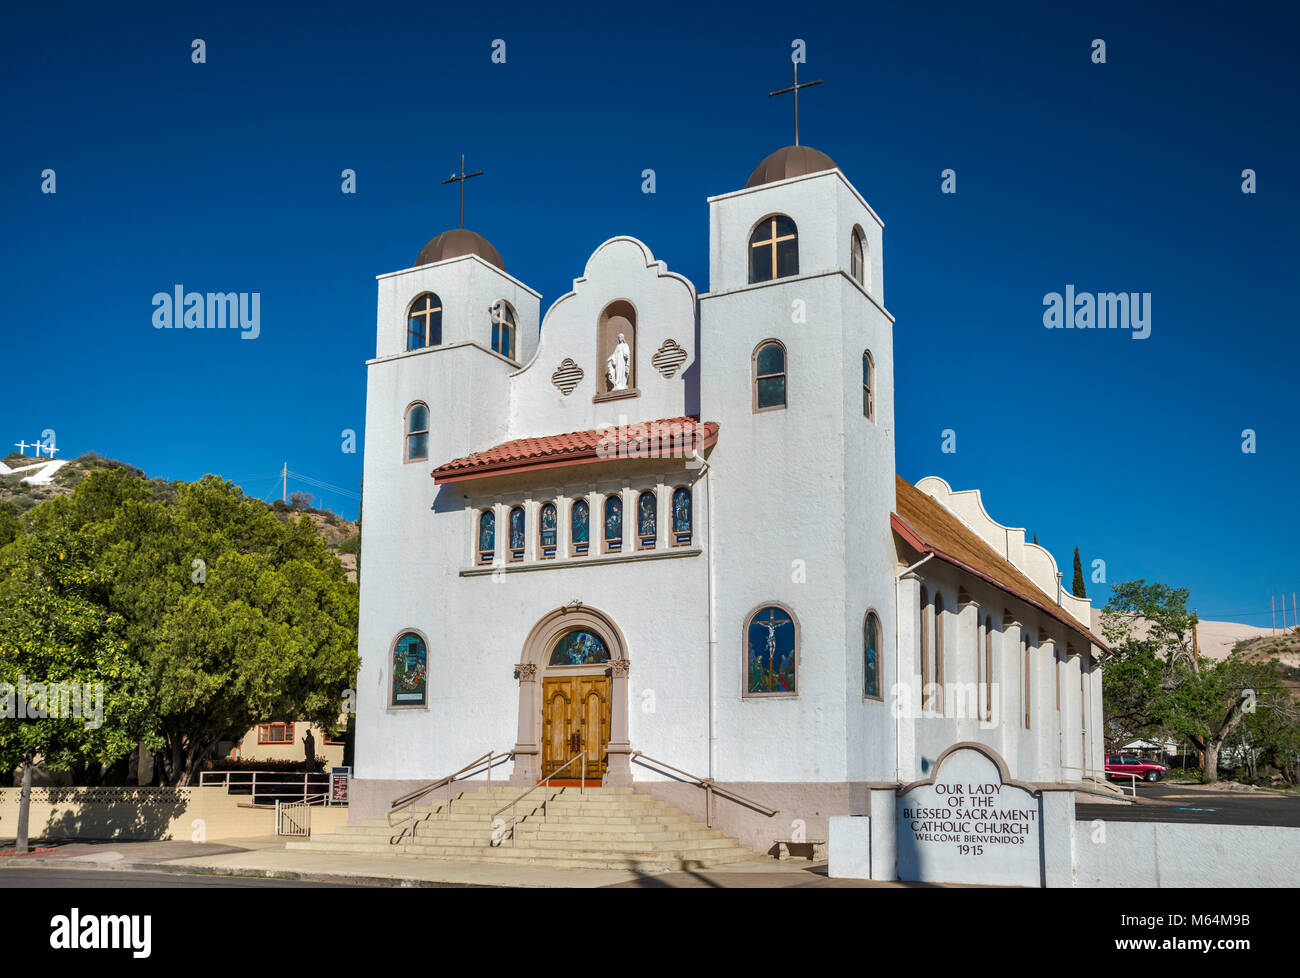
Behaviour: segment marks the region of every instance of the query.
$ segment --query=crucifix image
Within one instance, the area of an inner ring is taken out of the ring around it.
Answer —
[[[27,442],[19,440],[21,441],[18,443],[14,443],[16,448],[17,446],[20,450],[20,455],[25,455],[25,451],[26,447],[30,447]]]
[[[793,97],[794,141],[795,146],[799,146],[798,105],[798,91],[802,88],[811,87],[822,83],[821,79],[800,84],[797,77],[798,61],[793,61],[793,81],[792,86],[776,91],[770,92],[768,97],[773,97],[781,94],[792,93]]]
[[[470,173],[465,173],[465,156],[461,153],[460,174],[454,172],[446,179],[442,181],[442,184],[457,182],[460,184],[460,227],[464,229],[464,192],[465,182],[469,179],[483,174],[484,171],[477,171]]]

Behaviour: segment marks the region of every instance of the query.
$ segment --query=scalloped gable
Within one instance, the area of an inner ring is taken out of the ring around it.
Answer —
[[[1062,592],[1060,607],[1055,603],[1055,563],[1047,552],[1037,545],[1024,543],[1023,529],[1002,526],[987,516],[977,489],[955,494],[941,478],[930,477],[920,480],[915,486],[896,475],[896,501],[895,528],[917,550],[930,551],[970,571],[1049,614],[1103,649],[1109,646],[1091,630],[1090,602]],[[1023,562],[1025,550],[1041,551],[1048,563],[1040,562],[1037,568],[1040,577],[1046,567],[1051,567],[1052,592],[1048,592],[1006,553],[1018,548]],[[996,545],[1000,535],[1010,545],[1005,549]],[[1085,609],[1082,619],[1075,609]],[[969,512],[976,520],[964,518]],[[935,492],[945,493],[941,499]]]
[[[572,290],[556,300],[546,312],[537,351],[528,364],[511,376],[511,437],[546,437],[557,431],[587,430],[622,417],[634,421],[689,415],[683,376],[695,362],[696,289],[689,279],[671,271],[637,238],[616,235],[599,245],[586,261],[582,277],[574,279]],[[597,321],[603,309],[618,300],[629,302],[636,311],[635,373],[638,395],[604,405],[592,404],[605,366],[597,361]],[[671,373],[657,370],[651,358],[669,342],[684,355]],[[559,392],[551,379],[567,359],[582,372],[567,394]]]

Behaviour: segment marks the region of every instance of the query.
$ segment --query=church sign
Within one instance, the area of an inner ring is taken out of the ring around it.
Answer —
[[[1034,886],[1042,886],[1041,792],[1006,778],[1006,767],[991,749],[963,744],[946,750],[934,767],[932,779],[907,786],[897,796],[897,871],[901,880]]]

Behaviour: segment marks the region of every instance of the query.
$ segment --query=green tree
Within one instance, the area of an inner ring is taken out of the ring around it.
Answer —
[[[1078,546],[1074,549],[1073,562],[1073,573],[1072,592],[1076,597],[1087,598],[1084,578]]]
[[[343,690],[351,685],[359,664],[356,648],[357,590],[306,516],[280,520],[262,502],[245,497],[237,486],[211,475],[164,492],[122,469],[91,473],[72,493],[33,510],[32,526],[66,522],[102,560],[112,584],[106,596],[109,609],[121,617],[124,639],[150,693],[150,728],[163,742],[159,758],[167,784],[194,784],[202,763],[219,740],[237,739],[254,724],[287,717],[333,725],[341,712]]]
[[[1114,650],[1103,671],[1103,695],[1109,728],[1129,734],[1168,732],[1191,742],[1203,755],[1203,770],[1207,781],[1218,781],[1218,760],[1224,744],[1248,713],[1258,709],[1285,710],[1287,701],[1275,666],[1231,658],[1220,661],[1200,660],[1194,649],[1195,614],[1187,611],[1188,590],[1140,580],[1116,584],[1102,616],[1103,633]]]
[[[65,525],[49,520],[41,529],[25,533],[0,551],[0,719],[0,763],[7,772],[22,764],[18,841],[20,851],[26,851],[32,768],[38,757],[52,770],[66,770],[79,763],[109,764],[126,755],[145,736],[149,701],[139,665],[126,651],[124,620],[108,608],[106,599],[110,577],[87,543]]]

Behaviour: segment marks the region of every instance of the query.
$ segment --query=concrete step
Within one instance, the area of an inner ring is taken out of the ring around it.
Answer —
[[[408,809],[409,817],[391,826],[386,818],[370,819],[312,839],[288,842],[288,848],[298,850],[536,865],[559,868],[612,868],[654,872],[722,865],[758,858],[750,849],[691,816],[631,788],[555,789],[543,809],[541,791],[531,794],[517,809],[495,814],[519,795],[519,786],[494,785],[463,792],[448,806],[447,799],[434,799]],[[492,825],[499,818],[507,827],[504,835]]]
[[[565,823],[523,822],[514,827],[517,839],[542,837],[563,840],[621,840],[637,838],[670,839],[723,838],[721,831],[690,822],[673,824],[653,823],[638,825],[592,825]],[[400,841],[429,838],[488,837],[495,831],[490,823],[483,821],[462,823],[440,822],[419,823],[413,836],[410,832],[400,833]],[[333,835],[361,841],[387,841],[399,836],[398,832],[383,828],[345,826],[339,828]],[[504,830],[508,834],[512,830],[508,825]]]

